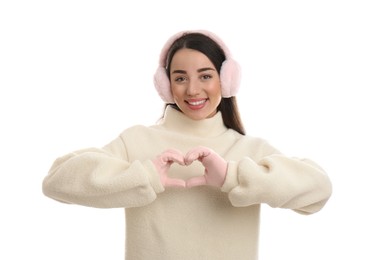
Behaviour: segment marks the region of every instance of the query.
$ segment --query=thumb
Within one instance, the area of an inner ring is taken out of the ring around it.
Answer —
[[[165,185],[163,186],[170,187],[186,187],[186,183],[185,181],[181,179],[167,178],[165,181]]]
[[[187,180],[186,185],[187,188],[191,188],[197,186],[202,186],[207,184],[207,181],[204,175],[202,176],[194,177]]]

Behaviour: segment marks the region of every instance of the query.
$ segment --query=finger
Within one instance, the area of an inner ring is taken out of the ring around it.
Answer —
[[[185,165],[184,159],[184,155],[182,154],[178,154],[173,157],[174,162],[176,162],[181,165]]]
[[[197,160],[201,160],[205,157],[209,155],[211,151],[210,150],[209,148],[201,146],[199,146],[192,149],[186,154],[185,158],[185,162],[186,164],[190,164],[194,161]]]
[[[205,176],[197,176],[199,177],[194,177],[187,180],[186,185],[187,188],[192,188],[192,187],[205,185],[207,184],[207,180],[206,180]]]
[[[165,186],[170,187],[186,187],[186,183],[185,181],[181,179],[167,178],[165,185]]]
[[[183,165],[185,164],[184,159],[184,158],[183,154],[179,151],[174,149],[170,149],[163,153],[163,159],[167,162],[171,163],[176,162],[179,164]]]
[[[185,164],[188,165],[192,164],[194,161],[198,160],[199,156],[199,154],[193,153],[192,154],[188,154],[184,159]]]
[[[188,165],[197,160],[199,160],[204,157],[204,152],[199,150],[193,150],[189,152],[186,155],[184,161],[185,159],[185,164]]]
[[[167,162],[172,163],[176,162],[177,163],[181,165],[185,165],[184,157],[181,155],[182,156],[178,155],[171,155],[167,157]]]

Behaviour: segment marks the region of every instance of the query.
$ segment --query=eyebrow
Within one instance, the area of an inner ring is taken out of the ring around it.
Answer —
[[[215,69],[210,67],[205,67],[207,68],[201,68],[197,70],[198,73],[211,70],[215,71]],[[175,73],[182,74],[186,74],[188,73],[184,70],[175,70],[171,73],[173,74],[177,74]]]

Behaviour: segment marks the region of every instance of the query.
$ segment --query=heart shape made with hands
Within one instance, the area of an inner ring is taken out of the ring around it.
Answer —
[[[167,150],[155,158],[153,162],[157,169],[163,186],[168,187],[186,187],[190,188],[195,186],[208,185],[218,187],[222,187],[226,177],[227,169],[227,162],[218,154],[209,148],[201,146],[199,146],[192,149],[184,156],[180,151],[173,149]],[[204,167],[204,174],[201,176],[192,177],[186,180],[175,178],[171,178],[167,175],[172,164],[176,163],[181,166],[190,166],[194,161],[199,161]]]

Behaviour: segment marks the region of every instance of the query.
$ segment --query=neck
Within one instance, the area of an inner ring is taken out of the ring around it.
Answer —
[[[222,116],[220,112],[218,112],[212,117],[200,120],[194,120],[188,117],[180,111],[179,111],[172,107],[168,106],[165,111],[164,117],[161,123],[164,127],[170,130],[178,132],[183,134],[204,137],[210,137],[217,136],[221,134],[227,130],[227,127],[223,124]]]

